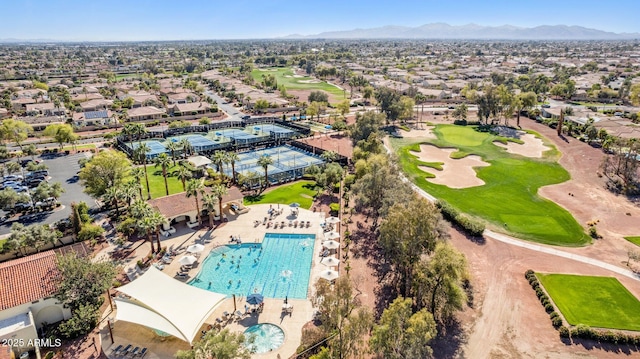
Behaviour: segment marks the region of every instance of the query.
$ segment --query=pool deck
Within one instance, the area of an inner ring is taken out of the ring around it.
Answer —
[[[250,210],[246,213],[236,216],[230,216],[228,222],[213,231],[203,229],[195,231],[184,227],[169,238],[161,237],[163,246],[180,252],[185,250],[190,244],[199,243],[205,246],[199,260],[189,272],[189,278],[185,282],[193,278],[200,269],[199,262],[205,258],[213,248],[229,243],[230,236],[238,236],[246,243],[262,241],[265,233],[283,233],[312,234],[316,235],[309,287],[308,298],[312,297],[312,289],[322,270],[328,268],[320,263],[321,243],[324,239],[322,226],[326,214],[299,208],[299,215],[294,218],[291,214],[291,207],[281,204],[282,214],[274,217],[272,221],[280,223],[285,220],[285,227],[275,229],[262,224],[270,206],[277,210],[279,205],[262,204],[249,206]],[[285,334],[284,344],[276,350],[262,354],[253,354],[253,358],[275,359],[279,354],[281,358],[287,358],[293,355],[300,343],[303,325],[313,318],[313,308],[310,299],[289,299],[289,303],[293,305],[292,313],[285,313],[282,309],[284,303],[282,299],[264,298],[264,311],[246,316],[242,320],[228,322],[225,327],[233,331],[243,331],[253,325],[261,323],[271,323],[280,326]],[[160,338],[149,328],[125,322],[116,322],[112,324],[115,345],[124,344],[149,348],[145,358],[174,358],[176,350],[189,349],[189,344],[174,338]],[[227,298],[204,323],[202,330],[215,325],[216,319],[224,317],[224,312],[234,313],[234,298]],[[124,264],[123,271],[134,267],[137,260],[149,253],[149,243],[144,243],[133,250],[133,254]],[[100,326],[101,332],[102,347],[108,358],[120,358],[110,353],[111,341],[105,320]],[[179,253],[170,264],[165,265],[163,272],[173,277],[180,269],[179,259],[183,253]],[[289,221],[311,221],[310,227],[294,227],[288,225]],[[236,298],[236,309],[244,312],[245,298]],[[108,247],[98,257],[114,250]],[[111,319],[115,318],[115,311],[107,315]],[[254,221],[259,221],[260,225],[255,225]]]

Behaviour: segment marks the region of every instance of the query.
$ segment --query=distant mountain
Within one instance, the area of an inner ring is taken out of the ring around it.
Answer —
[[[615,33],[578,26],[556,25],[545,25],[529,28],[509,25],[495,26],[484,26],[473,24],[454,26],[444,23],[431,23],[416,27],[394,26],[387,26],[375,28],[325,32],[313,35],[304,36],[299,34],[286,36],[286,38],[305,39],[386,39],[390,38],[403,39],[496,39],[529,40],[611,40],[640,39],[640,33]]]

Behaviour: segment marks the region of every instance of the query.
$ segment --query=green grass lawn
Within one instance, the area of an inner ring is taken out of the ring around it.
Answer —
[[[538,278],[568,322],[573,325],[584,324],[593,327],[640,331],[640,301],[636,298],[616,279],[611,277],[603,277],[537,273]]]
[[[313,201],[313,197],[317,192],[315,189],[315,181],[299,181],[294,183],[281,186],[256,196],[246,196],[244,199],[244,204],[246,205],[271,203],[276,204],[283,204],[288,205],[294,202],[299,203],[302,208],[309,209],[311,206]]]
[[[623,237],[630,242],[635,244],[636,245],[640,246],[640,236],[630,236],[626,237]]]
[[[61,151],[72,151],[77,150],[77,151],[89,149],[95,149],[97,145],[93,144],[82,144],[84,145],[69,146],[67,146],[63,147]]]
[[[147,168],[149,180],[149,185],[152,198],[158,198],[166,195],[164,180],[161,167],[157,167],[153,164],[148,164]],[[180,165],[178,163],[176,166],[172,166],[167,169],[168,174],[167,181],[170,195],[183,192],[182,183],[174,173]],[[146,197],[146,184],[144,178],[142,180],[143,193]]]
[[[262,80],[262,75],[271,74],[275,76],[278,85],[284,85],[287,90],[323,90],[333,95],[337,98],[342,99],[344,98],[345,92],[341,89],[324,81],[317,83],[308,83],[305,81],[318,80],[312,77],[293,77],[294,73],[291,68],[269,68],[265,69],[254,69],[251,74],[255,81],[259,84]]]
[[[485,220],[492,224],[496,229],[524,239],[542,243],[567,246],[581,246],[589,243],[590,239],[579,224],[570,213],[553,202],[543,198],[537,194],[539,187],[564,182],[570,179],[570,174],[556,162],[560,154],[555,148],[544,153],[544,158],[531,158],[510,154],[492,142],[507,140],[494,135],[477,131],[472,127],[449,125],[439,125],[434,129],[437,139],[428,141],[433,144],[442,147],[458,148],[457,152],[452,153],[451,158],[460,158],[470,154],[476,154],[492,165],[477,169],[477,176],[486,183],[481,186],[459,189],[455,189],[427,181],[428,173],[421,170],[419,166],[439,167],[439,163],[425,163],[418,160],[411,151],[419,151],[420,142],[413,139],[391,139],[391,144],[399,157],[401,166],[409,178],[420,187],[434,196],[445,200],[463,212]]]

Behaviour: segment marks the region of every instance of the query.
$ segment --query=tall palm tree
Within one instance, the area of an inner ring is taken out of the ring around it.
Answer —
[[[204,184],[202,179],[191,179],[187,182],[186,189],[186,194],[187,198],[191,197],[195,197],[196,209],[197,210],[196,217],[198,223],[201,224],[200,211],[198,197],[204,189]]]
[[[136,149],[136,157],[142,162],[144,171],[147,191],[147,200],[151,199],[150,189],[148,177],[147,166],[147,153],[150,152],[150,149],[146,143],[140,143],[138,147]]]
[[[177,142],[171,141],[170,141],[164,146],[170,151],[174,167],[176,164],[176,154],[179,150],[180,148]]]
[[[227,157],[226,152],[220,150],[216,150],[218,151],[215,151],[212,157],[212,161],[216,164],[218,171],[222,177],[224,175],[223,170],[223,165],[226,160]]]
[[[227,187],[221,184],[217,184],[212,187],[211,188],[211,194],[215,196],[219,207],[219,213],[221,222],[222,220],[222,197],[228,193]]]
[[[122,198],[122,187],[118,186],[114,186],[107,188],[103,197],[103,201],[111,204],[115,207],[116,211],[116,217],[119,218],[120,216],[119,202]]]
[[[218,199],[217,198],[213,193],[209,194],[204,193],[203,196],[202,200],[203,204],[203,209],[207,210],[209,214],[209,228],[213,228],[214,224],[213,219],[213,215],[215,212],[216,207],[218,203]]]
[[[127,203],[127,206],[131,206],[132,201],[137,198],[142,199],[141,190],[142,192],[142,187],[139,180],[133,180],[125,183],[121,188],[121,199]],[[140,192],[140,197],[137,196]]]
[[[144,170],[139,167],[135,167],[131,170],[131,174],[133,178],[135,183],[137,184],[137,188],[139,192],[140,198],[141,199],[143,198],[142,189],[142,179],[144,175]],[[129,204],[130,206],[130,201]]]
[[[158,210],[154,209],[149,216],[150,220],[154,225],[155,223],[155,230],[157,245],[157,251],[156,253],[161,251],[160,232],[160,227],[161,229],[162,224],[166,222],[166,220],[164,217]]]
[[[191,170],[184,166],[179,166],[178,170],[176,172],[177,177],[181,180],[183,187],[183,191],[186,191],[186,181],[190,179],[192,177],[192,173]]]
[[[188,157],[191,151],[192,147],[190,142],[185,138],[184,138],[178,142],[178,146],[181,148],[182,148],[184,156],[186,159]]]
[[[169,191],[167,178],[168,176],[167,171],[167,167],[171,164],[171,160],[166,153],[163,153],[159,155],[154,159],[155,165],[155,167],[161,166],[165,185],[166,193],[167,197],[169,195]]]
[[[265,187],[269,187],[268,174],[268,166],[272,164],[274,162],[271,156],[266,154],[264,155],[263,155],[258,159],[257,164],[262,167],[263,167],[264,171],[265,179]]]
[[[232,174],[233,182],[236,183],[237,179],[235,168],[235,163],[239,161],[239,157],[237,153],[235,152],[228,152],[227,155],[227,159],[228,163],[230,163],[232,167]]]

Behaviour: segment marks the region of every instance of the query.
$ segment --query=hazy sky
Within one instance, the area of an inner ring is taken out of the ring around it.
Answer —
[[[47,39],[76,41],[225,39],[260,38],[272,38],[296,33],[306,35],[329,31],[376,27],[387,25],[417,26],[434,22],[443,22],[455,25],[474,23],[481,25],[511,25],[527,27],[562,24],[576,25],[614,32],[640,32],[640,0],[613,0],[609,1],[577,0],[459,0],[455,1],[429,0],[329,0],[319,1],[297,0],[221,0],[172,0],[3,0],[0,8],[3,14],[0,24],[0,39]]]

